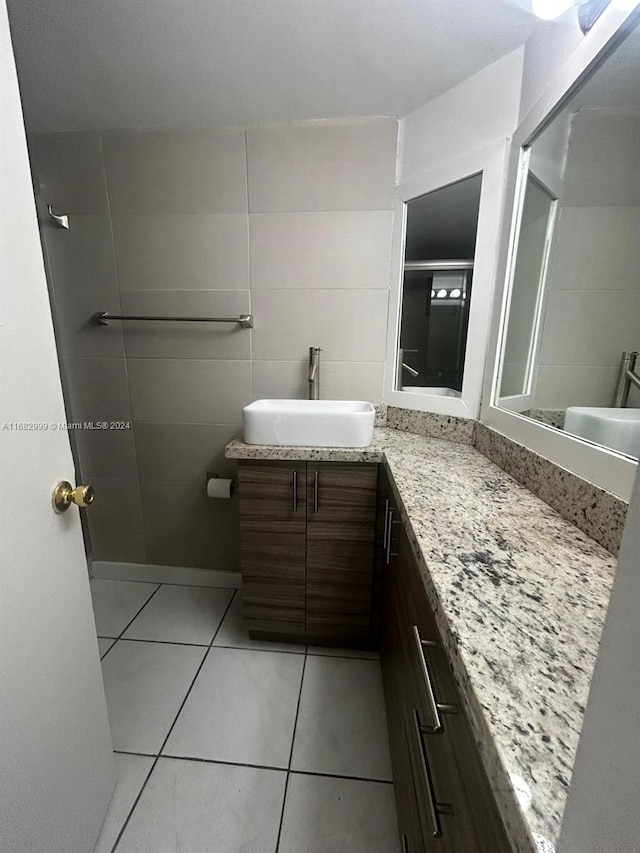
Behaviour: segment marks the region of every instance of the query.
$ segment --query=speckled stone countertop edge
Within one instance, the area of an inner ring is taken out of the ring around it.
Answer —
[[[465,702],[465,708],[484,767],[515,853],[553,853],[553,848],[544,849],[533,838],[506,770],[495,747],[493,736],[488,727],[485,712],[475,693],[463,658],[454,637],[454,632],[439,597],[436,586],[413,528],[412,522],[388,461],[383,459],[392,492],[405,527],[413,554],[418,563],[425,590],[445,646],[445,650],[452,669],[455,681]]]
[[[227,456],[239,459],[375,462],[384,463],[422,575],[427,595],[434,609],[437,623],[443,635],[446,651],[468,712],[480,753],[514,849],[518,853],[553,853],[565,798],[556,797],[558,804],[553,819],[542,824],[553,826],[546,833],[536,832],[541,826],[523,812],[518,795],[510,778],[505,760],[514,764],[513,757],[506,754],[504,732],[493,735],[487,711],[477,694],[479,670],[471,680],[465,660],[468,648],[462,649],[439,591],[439,584],[445,584],[441,590],[449,595],[447,606],[451,605],[451,590],[446,590],[446,578],[437,560],[430,566],[433,555],[427,557],[428,543],[424,552],[419,541],[421,536],[426,544],[422,508],[411,493],[405,496],[419,514],[414,520],[403,496],[403,490],[416,488],[418,497],[423,483],[435,472],[445,476],[438,466],[443,464],[433,452],[441,449],[447,464],[461,464],[466,468],[479,468],[483,474],[511,489],[523,489],[522,495],[536,514],[556,516],[554,511],[476,449],[453,441],[421,436],[389,428],[378,428],[375,433],[373,446],[366,448],[315,448],[250,446],[238,441],[228,444]],[[566,773],[567,758],[575,760],[575,742],[577,737],[574,731],[569,748],[556,759],[560,765],[551,763],[550,767]],[[414,482],[416,453],[421,454],[425,472],[418,471],[419,483]],[[547,791],[543,787],[539,805],[545,807],[553,787]],[[587,648],[586,665],[595,657],[595,649]],[[518,720],[517,705],[512,705],[514,725]],[[527,776],[528,768],[516,762],[517,769],[523,768],[523,777]],[[598,555],[594,563],[611,564]],[[453,607],[452,614],[460,622],[461,617]],[[465,629],[468,639],[474,633]],[[410,468],[406,467],[406,460],[411,460]],[[523,759],[527,749],[521,749]],[[503,741],[499,747],[497,737]],[[584,680],[581,687],[584,694]]]

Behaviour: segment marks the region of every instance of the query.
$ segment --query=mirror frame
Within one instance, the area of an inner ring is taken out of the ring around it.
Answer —
[[[500,212],[502,208],[507,147],[505,141],[489,145],[441,165],[418,177],[396,187],[397,200],[394,206],[394,218],[392,246],[391,283],[387,332],[384,389],[383,399],[388,405],[445,415],[474,419],[479,416],[485,360],[491,317],[492,297],[496,266],[496,253],[500,231]],[[453,398],[399,391],[394,388],[396,372],[396,360],[400,334],[405,250],[407,202],[465,179],[482,172],[482,178],[475,252],[473,282],[461,394],[460,398]]]
[[[532,390],[534,375],[534,368],[541,341],[541,331],[548,295],[546,287],[550,259],[555,245],[558,204],[558,194],[551,191],[530,168],[530,149],[523,149],[520,161],[520,171],[514,216],[513,237],[514,248],[512,264],[509,269],[509,280],[505,296],[505,316],[510,318],[517,261],[517,250],[521,236],[525,197],[530,175],[551,200],[550,211],[547,225],[536,295],[536,300],[522,391],[517,394],[499,396],[501,407],[513,412],[521,412],[532,407]],[[502,389],[502,376],[507,334],[506,328],[497,354],[498,360],[498,374],[496,387],[499,393]]]
[[[508,159],[506,198],[497,267],[496,298],[491,330],[480,420],[485,424],[546,458],[628,501],[630,497],[638,463],[629,457],[502,408],[497,405],[501,355],[505,333],[510,284],[517,246],[515,240],[524,171],[521,164],[527,156],[526,149],[564,107],[575,91],[640,22],[640,7],[638,3],[621,0],[607,8],[594,28],[560,70],[552,84],[521,123],[511,141]]]

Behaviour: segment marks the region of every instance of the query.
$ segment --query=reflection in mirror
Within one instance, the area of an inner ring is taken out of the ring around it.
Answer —
[[[396,390],[459,398],[462,387],[473,273],[473,267],[482,176],[478,174],[409,201],[406,206],[406,233],[400,335],[396,366]]]
[[[531,380],[531,369],[535,358],[536,326],[544,286],[545,262],[553,221],[553,212],[555,208],[555,198],[528,172],[521,217],[519,236],[511,293],[509,325],[506,336],[500,394],[503,398],[526,394]]]
[[[636,458],[640,455],[640,358],[634,359],[640,347],[640,91],[640,30],[636,30],[594,71],[523,154],[519,227],[512,256],[509,307],[503,338],[498,405],[584,439]]]

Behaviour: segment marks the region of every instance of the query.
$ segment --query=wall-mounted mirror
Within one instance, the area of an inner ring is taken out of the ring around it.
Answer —
[[[640,456],[640,356],[634,366],[636,352],[640,350],[640,84],[640,29],[636,29],[594,70],[522,152],[518,210],[514,233],[508,298],[495,405],[633,458]]]
[[[397,188],[399,199],[395,209],[393,255],[394,267],[389,318],[385,383],[385,402],[397,406],[475,419],[479,413],[491,298],[505,164],[505,144],[501,142],[467,154]]]
[[[409,201],[406,206],[406,232],[402,287],[402,300],[399,345],[397,352],[396,390],[450,397],[461,396],[472,290],[474,259],[482,176],[475,175]]]

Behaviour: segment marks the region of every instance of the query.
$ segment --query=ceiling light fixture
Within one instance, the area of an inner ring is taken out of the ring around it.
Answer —
[[[554,20],[558,18],[573,6],[577,6],[579,22],[582,32],[586,34],[612,0],[531,0],[532,11],[539,18],[543,20]]]
[[[553,20],[559,17],[570,8],[574,4],[574,0],[532,0],[532,10],[535,15],[543,20]]]

